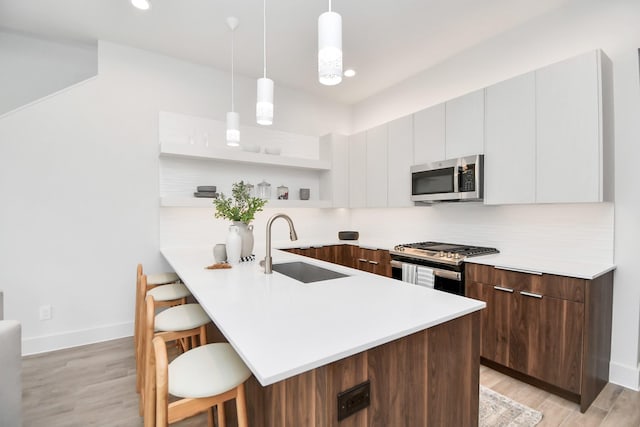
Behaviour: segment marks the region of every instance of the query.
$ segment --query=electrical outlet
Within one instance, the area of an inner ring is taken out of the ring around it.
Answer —
[[[338,413],[338,422],[357,412],[369,406],[370,404],[370,382],[368,379],[367,381],[342,392],[338,393],[337,397]]]
[[[41,321],[44,320],[50,320],[52,317],[52,306],[50,305],[44,305],[40,307],[39,312],[39,317]]]

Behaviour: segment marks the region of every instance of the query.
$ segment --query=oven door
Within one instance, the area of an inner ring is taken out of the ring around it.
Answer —
[[[464,296],[465,292],[464,285],[464,276],[462,271],[447,270],[430,265],[416,264],[402,260],[395,259],[391,261],[392,278],[414,284],[424,285],[439,290],[455,294]],[[432,286],[430,286],[428,278],[426,280],[417,272],[418,266],[432,271],[433,277]]]

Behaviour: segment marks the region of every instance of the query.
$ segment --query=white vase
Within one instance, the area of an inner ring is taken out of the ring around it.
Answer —
[[[241,257],[248,257],[252,254],[254,245],[253,226],[239,221],[233,221],[233,225],[238,227],[240,236],[242,240],[242,244]]]
[[[229,232],[227,236],[226,244],[227,262],[231,264],[236,264],[240,262],[241,253],[242,247],[242,240],[240,234],[239,227],[234,225],[229,227]]]

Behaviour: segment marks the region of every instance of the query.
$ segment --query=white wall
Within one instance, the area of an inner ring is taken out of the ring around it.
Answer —
[[[460,54],[393,87],[354,106],[354,131],[360,131],[414,112],[426,107],[592,49],[601,48],[612,59],[614,72],[615,127],[615,260],[618,268],[615,273],[611,381],[636,389],[640,388],[640,288],[637,278],[637,243],[640,239],[639,223],[640,197],[634,172],[640,153],[640,97],[638,61],[638,48],[640,44],[640,2],[628,0],[613,0],[607,1],[585,0],[574,2],[563,8],[541,17]],[[367,223],[394,219],[402,225],[415,214],[382,211],[368,214]],[[566,212],[575,212],[575,222],[578,229],[589,225],[579,208],[567,207]],[[499,210],[509,215],[516,214],[522,208],[504,207]],[[546,212],[552,208],[534,207],[531,213]],[[357,215],[353,217],[355,229],[362,224]],[[477,219],[470,215],[466,218],[469,224],[475,224]],[[590,219],[593,207],[588,207]]]
[[[0,89],[0,115],[74,84],[87,79],[97,74],[97,46],[93,45],[69,44],[64,44],[36,38],[12,32],[0,31]]]
[[[102,41],[99,45],[99,76],[91,80],[0,118],[0,192],[4,199],[0,213],[0,281],[5,296],[5,317],[21,320],[23,327],[23,350],[26,354],[130,335],[132,331],[135,267],[141,261],[148,271],[159,271],[168,268],[159,253],[158,111],[173,111],[223,120],[230,103],[229,92],[230,76],[217,70]],[[349,130],[350,109],[276,86],[276,112],[274,128],[286,131],[318,136],[336,129]],[[236,104],[243,124],[253,123],[256,80],[236,76]],[[53,320],[38,321],[38,308],[46,303],[53,306]]]

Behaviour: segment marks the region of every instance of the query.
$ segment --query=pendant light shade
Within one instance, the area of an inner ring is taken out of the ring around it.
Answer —
[[[339,14],[331,11],[331,2],[329,2],[329,11],[321,14],[318,20],[318,61],[319,83],[326,85],[338,85],[342,80],[342,20]]]
[[[264,77],[257,80],[257,92],[256,115],[257,123],[263,125],[271,125],[273,121],[274,109],[273,99],[274,89],[274,81],[268,78]]]
[[[239,113],[231,111],[233,112],[227,112],[226,117],[226,140],[228,146],[239,146],[240,137],[239,122]]]
[[[150,0],[131,0],[132,5],[137,8],[143,10],[147,10],[151,8],[151,5]]]
[[[270,125],[273,123],[274,109],[274,81],[266,77],[266,0],[264,0],[263,3],[263,77],[257,80],[256,120],[259,125]]]
[[[239,114],[234,111],[234,36],[233,34],[238,25],[238,19],[234,17],[227,17],[227,24],[232,32],[231,66],[231,111],[226,113],[226,137],[227,145],[233,147],[239,146],[240,137],[239,120]]]

